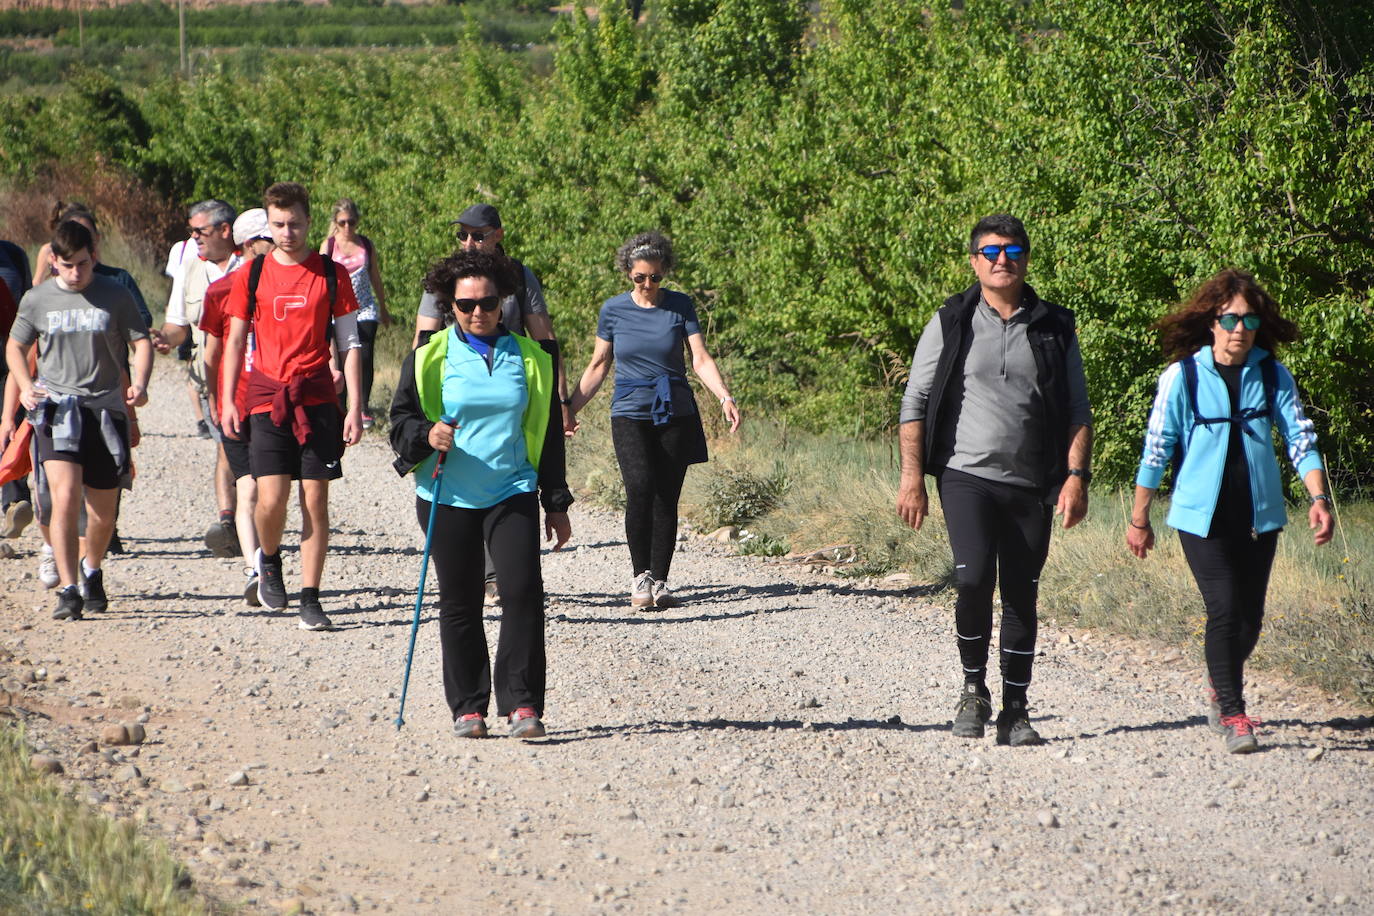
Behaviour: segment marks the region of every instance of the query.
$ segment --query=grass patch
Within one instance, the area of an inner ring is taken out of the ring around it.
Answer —
[[[161,845],[139,837],[133,826],[108,820],[62,794],[54,781],[35,774],[28,765],[28,753],[19,729],[0,726],[0,912],[11,914],[91,913],[118,916],[131,913],[200,914],[218,912],[212,904],[196,899],[189,889],[189,876]]]
[[[705,531],[726,515],[739,489],[723,485],[723,480],[753,481],[744,491],[756,493],[759,481],[781,481],[773,507],[747,522],[750,538],[738,543],[739,553],[772,555],[842,544],[852,546],[856,561],[840,568],[845,577],[873,578],[901,570],[943,590],[936,599],[952,605],[950,552],[938,498],[931,486],[931,515],[919,533],[912,533],[895,514],[898,465],[894,442],[795,432],[782,425],[749,420],[738,437],[716,436],[710,465],[689,470],[683,498],[684,516]],[[1374,706],[1374,502],[1341,506],[1336,541],[1319,549],[1312,544],[1304,506],[1293,510],[1279,546],[1269,588],[1264,632],[1252,663]],[[1093,490],[1089,518],[1068,532],[1056,527],[1041,584],[1041,615],[1063,624],[1103,629],[1180,646],[1200,659],[1205,616],[1202,603],[1174,531],[1159,523],[1157,548],[1145,562],[1130,556],[1123,541],[1131,503],[1125,491]],[[615,506],[603,497],[609,479],[620,484],[603,403],[584,413],[582,430],[570,449],[570,479],[583,498]],[[1168,506],[1161,506],[1155,520],[1162,520]]]

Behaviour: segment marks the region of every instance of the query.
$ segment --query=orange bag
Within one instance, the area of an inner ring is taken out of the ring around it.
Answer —
[[[32,470],[31,444],[33,437],[33,427],[26,418],[21,421],[13,437],[0,458],[0,484],[8,483],[28,475]]]

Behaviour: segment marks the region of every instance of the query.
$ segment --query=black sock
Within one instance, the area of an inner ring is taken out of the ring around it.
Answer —
[[[300,595],[300,599],[301,603],[310,602],[319,603],[319,588],[315,587],[302,587]]]

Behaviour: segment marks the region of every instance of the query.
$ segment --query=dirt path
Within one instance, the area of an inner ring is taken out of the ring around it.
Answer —
[[[1093,634],[1043,628],[1032,709],[1047,746],[1015,750],[953,738],[947,729],[959,672],[947,614],[894,587],[838,582],[789,565],[730,557],[706,541],[685,542],[673,575],[687,606],[656,615],[632,612],[624,599],[629,570],[618,517],[575,507],[575,549],[548,556],[549,741],[459,741],[449,736],[431,613],[421,632],[404,730],[393,727],[421,544],[410,489],[393,474],[380,436],[347,455],[323,600],[341,631],[303,634],[293,619],[242,606],[240,563],[210,558],[200,539],[213,514],[207,443],[191,437],[178,384],[163,366],[146,417],[138,488],[126,502],[120,530],[132,552],[107,564],[111,611],[75,625],[50,620],[52,596],[36,582],[33,533],[16,542],[22,557],[0,563],[6,578],[0,680],[28,710],[32,741],[61,758],[77,791],[112,813],[144,819],[216,894],[258,911],[441,913],[478,912],[837,912],[1368,911],[1373,908],[1374,738],[1370,719],[1315,692],[1259,677],[1252,712],[1265,719],[1262,754],[1231,759],[1202,723],[1198,664],[1178,652]],[[104,726],[146,713],[148,741],[142,748],[80,753]],[[288,585],[295,590],[296,555],[287,555]]]

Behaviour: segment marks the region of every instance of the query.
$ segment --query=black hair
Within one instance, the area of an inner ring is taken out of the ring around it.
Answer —
[[[504,297],[514,294],[516,286],[514,279],[514,264],[503,255],[475,250],[468,251],[460,250],[434,264],[427,273],[423,282],[424,289],[432,294],[447,307],[451,305],[457,280],[469,277],[485,277],[495,284],[498,295]]]
[[[66,220],[58,225],[50,241],[50,249],[55,258],[69,259],[83,249],[93,254],[94,240],[91,231],[83,224],[75,220]]]
[[[987,235],[997,235],[1013,239],[1025,249],[1027,255],[1030,251],[1030,242],[1024,224],[1019,218],[1006,214],[994,214],[981,218],[971,232],[969,239],[969,255],[977,255],[981,238]]]

